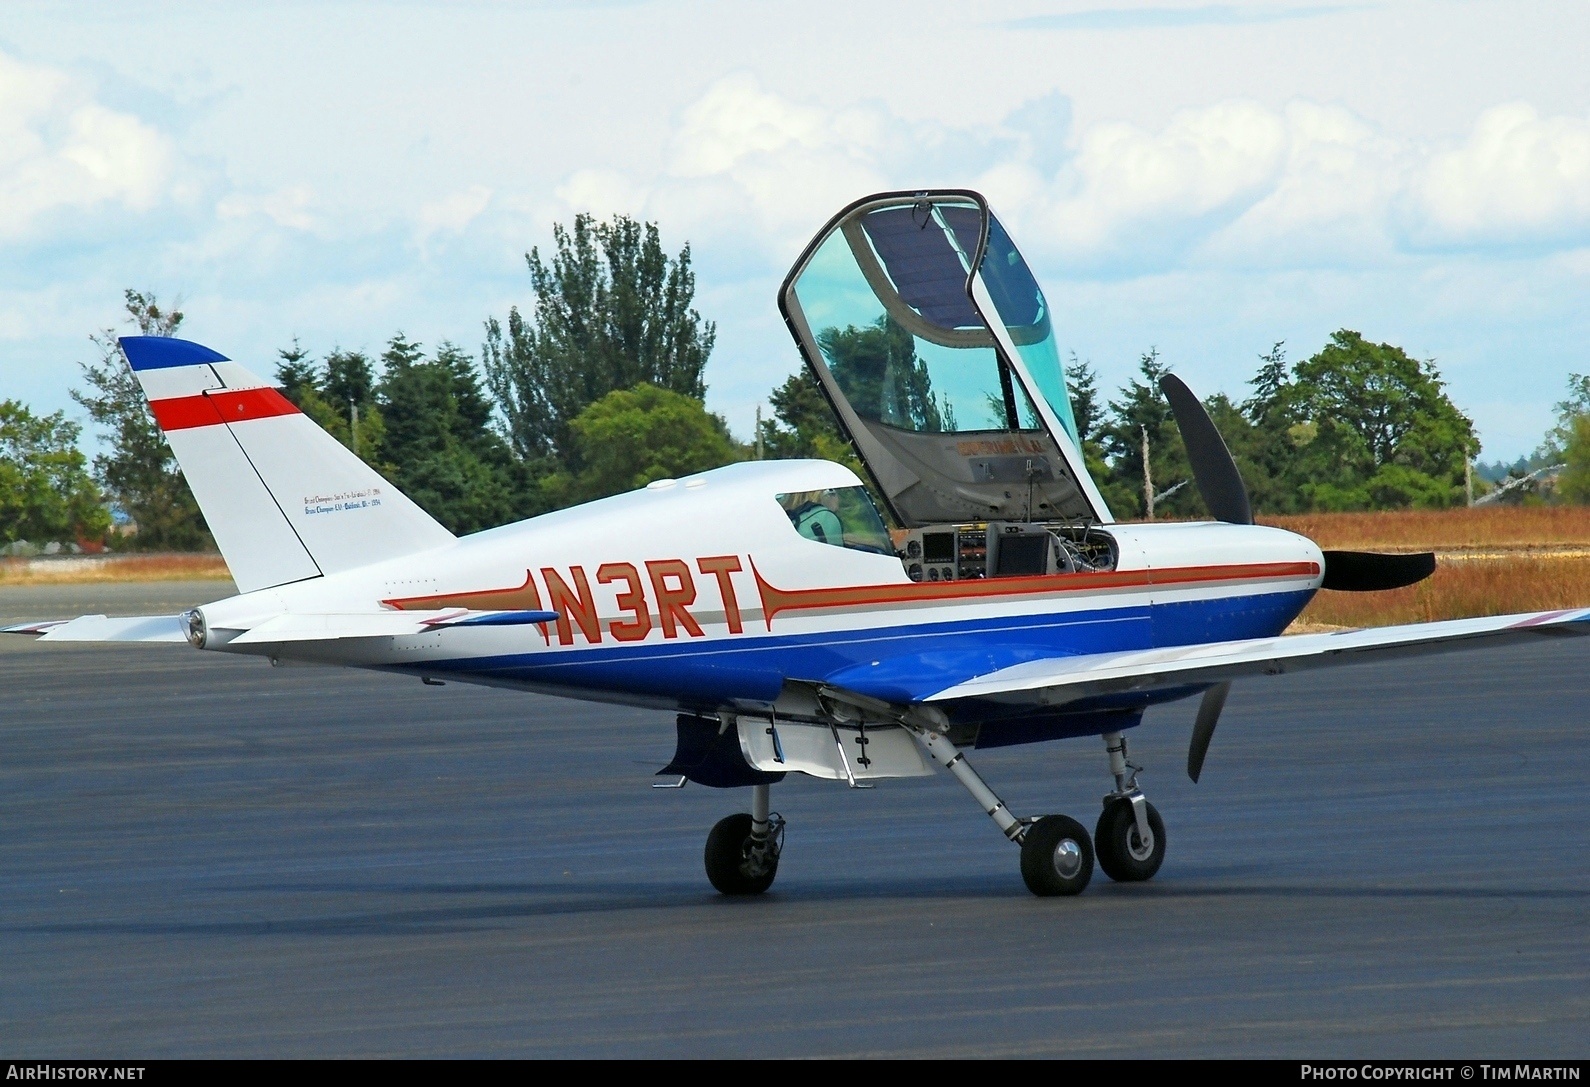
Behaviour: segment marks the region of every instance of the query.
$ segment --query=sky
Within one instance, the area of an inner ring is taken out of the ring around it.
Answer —
[[[972,187],[984,192],[1032,264],[1051,304],[1063,347],[1090,361],[1112,393],[1151,347],[1199,392],[1242,396],[1260,354],[1282,340],[1291,359],[1307,358],[1343,326],[1436,362],[1454,400],[1477,422],[1487,460],[1525,455],[1537,446],[1572,373],[1590,368],[1590,3],[1472,0],[1371,3],[834,2],[603,2],[31,3],[9,0],[0,19],[0,396],[83,418],[69,397],[94,331],[118,324],[125,287],[182,302],[185,335],[266,373],[294,337],[317,358],[335,347],[376,351],[398,329],[429,346],[448,339],[478,353],[484,319],[534,305],[523,254],[580,211],[655,220],[670,251],[689,241],[698,275],[697,306],[718,328],[707,402],[745,436],[758,403],[800,363],[776,310],[776,288],[804,245],[845,202],[885,188]]]

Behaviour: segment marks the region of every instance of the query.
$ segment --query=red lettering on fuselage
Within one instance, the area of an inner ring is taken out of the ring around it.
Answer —
[[[573,590],[553,568],[542,568],[541,572],[548,589],[548,610],[559,612],[556,624],[559,640],[562,645],[573,645],[572,618],[589,644],[601,643],[601,631],[596,607],[587,578],[581,566],[571,566],[570,575],[576,586]]]
[[[715,575],[724,609],[725,621],[729,632],[733,634],[743,633],[743,625],[731,575],[742,571],[740,560],[734,555],[698,558],[697,565],[702,573]]]
[[[680,559],[646,561],[646,566],[657,602],[659,619],[664,638],[678,638],[678,628],[682,626],[691,637],[703,637],[705,632],[686,608],[696,599],[696,588],[689,566]],[[672,586],[668,583],[671,577],[678,583]]]
[[[643,641],[652,629],[652,622],[641,578],[634,565],[629,563],[607,563],[598,568],[597,581],[602,584],[609,584],[619,580],[627,583],[629,589],[617,593],[616,602],[619,609],[633,614],[634,620],[623,622],[615,619],[608,623],[608,630],[615,639],[622,642]]]

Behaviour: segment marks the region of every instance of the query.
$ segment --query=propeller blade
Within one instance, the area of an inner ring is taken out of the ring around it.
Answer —
[[[1433,552],[1406,554],[1387,554],[1332,550],[1326,550],[1323,588],[1340,591],[1361,592],[1390,590],[1414,584],[1430,576],[1436,568],[1436,558]]]
[[[1165,374],[1160,381],[1160,387],[1169,404],[1184,442],[1197,487],[1211,515],[1221,521],[1238,524],[1253,524],[1253,518],[1247,491],[1234,461],[1218,430],[1201,403],[1181,379],[1172,374]]]
[[[1215,729],[1231,687],[1230,681],[1217,684],[1206,691],[1200,704],[1188,752],[1187,772],[1191,780],[1196,784],[1199,780],[1204,761]]]

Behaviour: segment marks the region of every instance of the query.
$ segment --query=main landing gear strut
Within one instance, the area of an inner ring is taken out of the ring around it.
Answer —
[[[1126,739],[1117,731],[1103,736],[1117,788],[1104,798],[1104,807],[1091,841],[1085,827],[1066,815],[1053,815],[1024,819],[1014,816],[942,731],[919,727],[912,731],[929,755],[947,769],[966,788],[1009,840],[1020,846],[1022,878],[1031,892],[1042,897],[1080,894],[1090,882],[1095,862],[1115,881],[1129,882],[1149,879],[1157,872],[1164,858],[1166,838],[1163,821],[1136,784],[1136,773],[1142,768],[1128,762]]]

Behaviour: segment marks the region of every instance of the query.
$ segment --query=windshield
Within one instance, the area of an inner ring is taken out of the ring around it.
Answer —
[[[1023,258],[998,220],[990,214],[988,243],[979,269],[999,317],[1044,399],[1075,442],[1079,441],[1063,366],[1056,344],[1051,315],[1041,290]]]
[[[1030,399],[1001,360],[992,337],[965,293],[969,250],[975,252],[980,214],[976,206],[920,206],[877,209],[831,234],[812,257],[796,283],[796,292],[823,358],[849,404],[861,417],[910,431],[936,433],[1038,429],[1040,425]]]
[[[799,534],[814,541],[873,553],[893,555],[895,551],[887,529],[863,486],[854,486],[776,495],[776,499]]]

